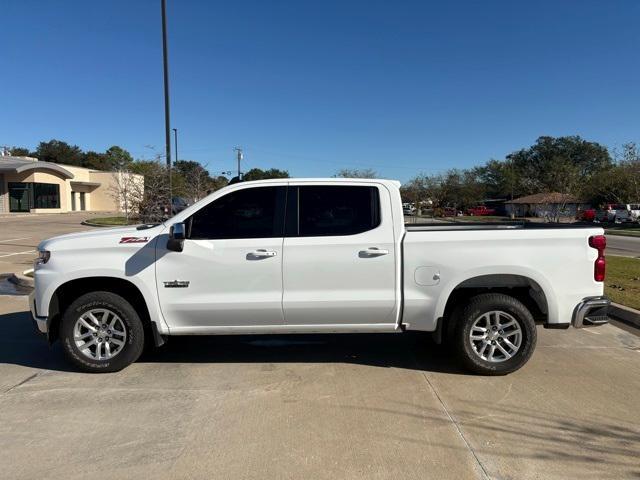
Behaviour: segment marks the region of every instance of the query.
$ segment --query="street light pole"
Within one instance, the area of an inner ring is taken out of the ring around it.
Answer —
[[[161,0],[162,24],[163,56],[164,91],[165,125],[165,143],[166,161],[168,170],[169,190],[169,197],[168,204],[170,216],[172,208],[171,202],[172,194],[171,163],[171,154],[170,121],[169,88],[168,59],[167,32],[166,9],[166,0]]]

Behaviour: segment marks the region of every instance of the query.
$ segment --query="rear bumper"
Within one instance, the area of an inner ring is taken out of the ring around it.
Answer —
[[[586,297],[581,303],[577,305],[572,318],[572,325],[576,328],[580,328],[588,326],[595,326],[608,323],[609,319],[608,312],[611,301],[605,297]]]

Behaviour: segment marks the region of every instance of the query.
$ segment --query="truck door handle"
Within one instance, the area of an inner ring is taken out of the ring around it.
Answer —
[[[247,254],[247,258],[250,259],[266,258],[278,256],[276,251],[271,251],[264,249],[257,249]]]
[[[385,255],[389,254],[389,250],[385,249],[380,249],[376,247],[370,247],[368,248],[360,251],[359,254],[360,257],[372,257]]]

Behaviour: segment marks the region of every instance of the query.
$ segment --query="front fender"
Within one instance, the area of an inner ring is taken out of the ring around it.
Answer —
[[[148,275],[125,276],[121,269],[99,268],[86,268],[62,273],[53,270],[41,269],[37,271],[34,279],[35,283],[35,307],[39,316],[47,317],[53,296],[62,285],[74,280],[104,277],[121,279],[134,285],[140,292],[146,304],[151,320],[155,321],[160,333],[168,333],[168,327],[161,313],[156,293],[155,280],[155,269],[151,269]]]

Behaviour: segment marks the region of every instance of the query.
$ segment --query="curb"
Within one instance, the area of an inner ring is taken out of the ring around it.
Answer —
[[[29,288],[34,288],[34,279],[25,275],[18,273],[13,273],[6,279],[12,283],[19,286]]]
[[[122,226],[114,225],[109,225],[99,224],[93,223],[87,220],[81,222],[82,225],[94,227],[107,228],[121,227]]]
[[[627,324],[633,326],[640,328],[640,311],[626,306],[614,303],[611,303],[609,310],[609,314],[615,319]]]

